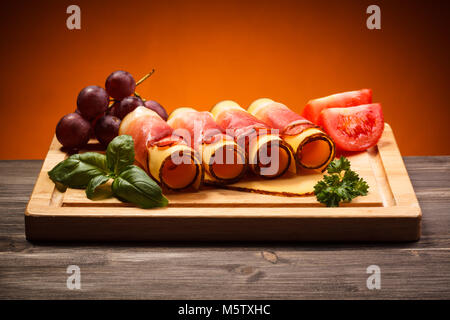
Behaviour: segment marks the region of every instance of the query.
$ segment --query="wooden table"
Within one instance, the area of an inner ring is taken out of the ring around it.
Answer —
[[[42,162],[38,161],[0,161],[0,299],[30,299],[34,298],[63,299],[99,299],[103,298],[156,299],[339,299],[420,298],[450,299],[450,156],[436,157],[405,157],[404,159],[423,212],[422,238],[419,242],[405,243],[215,243],[28,243],[24,236],[24,211]],[[369,290],[365,284],[369,275],[365,272],[369,265],[378,265],[381,270],[381,290]],[[79,265],[81,273],[81,290],[69,290],[66,285],[68,265]]]

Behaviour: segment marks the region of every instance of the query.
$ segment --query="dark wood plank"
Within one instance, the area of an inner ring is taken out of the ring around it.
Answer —
[[[193,298],[210,299],[233,298],[249,299],[264,298],[287,299],[314,298],[450,298],[450,200],[450,157],[406,157],[405,162],[423,212],[423,235],[420,242],[387,244],[373,243],[336,243],[332,244],[302,243],[120,243],[111,244],[89,243],[71,243],[59,244],[27,242],[24,237],[23,213],[42,161],[0,161],[0,271],[0,298],[105,298],[188,299]],[[381,267],[381,290],[367,290],[366,285],[366,268],[373,263]],[[81,290],[67,290],[66,285],[66,267],[73,263],[81,268]]]

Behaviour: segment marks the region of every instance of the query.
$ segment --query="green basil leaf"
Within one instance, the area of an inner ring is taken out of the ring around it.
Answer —
[[[120,135],[113,139],[109,144],[107,148],[106,155],[108,168],[116,175],[119,175],[122,170],[126,167],[133,164],[135,156],[134,147],[134,142],[131,136],[127,135]]]
[[[112,194],[111,186],[107,186],[103,187],[102,185],[106,184],[111,178],[107,176],[103,175],[98,175],[90,180],[86,189],[86,197],[92,200],[98,200],[107,198],[112,196],[113,192]]]
[[[149,177],[145,171],[135,165],[131,165],[123,169],[123,170],[118,177],[116,177],[112,185],[112,189],[115,196],[124,201],[133,203],[143,208],[166,207],[169,201],[163,196],[162,191],[158,184]]]
[[[56,183],[57,182],[71,188],[85,189],[91,179],[99,175],[107,175],[108,173],[106,159],[105,155],[93,152],[87,152],[82,154],[75,154],[57,164],[52,170],[48,172],[50,179]]]

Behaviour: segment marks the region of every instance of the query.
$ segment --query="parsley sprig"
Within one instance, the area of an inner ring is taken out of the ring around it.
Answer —
[[[369,187],[367,183],[355,172],[350,169],[350,161],[342,155],[340,158],[333,161],[328,165],[327,170],[328,174],[324,175],[323,180],[319,181],[314,187],[314,192],[318,201],[324,204],[328,207],[338,207],[340,202],[351,202],[355,197],[367,195]]]

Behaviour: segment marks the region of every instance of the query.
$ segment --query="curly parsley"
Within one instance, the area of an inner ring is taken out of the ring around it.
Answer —
[[[355,172],[350,169],[350,161],[342,155],[340,158],[333,161],[328,165],[327,169],[328,175],[324,175],[323,180],[319,181],[314,187],[314,192],[318,201],[324,204],[328,207],[338,207],[340,202],[351,202],[355,197],[367,195],[369,187],[367,183]]]

